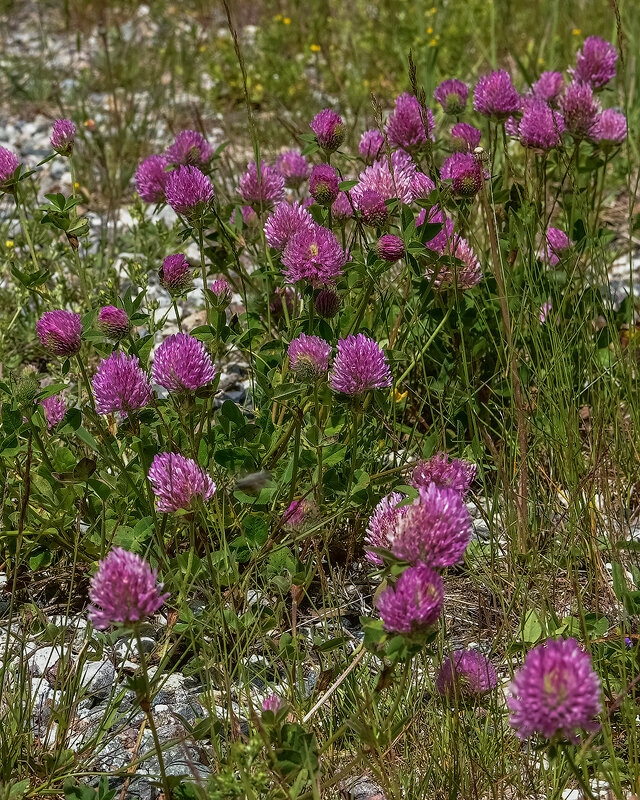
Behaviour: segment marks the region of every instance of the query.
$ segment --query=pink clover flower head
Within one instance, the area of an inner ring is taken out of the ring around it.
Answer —
[[[592,88],[599,89],[606,85],[616,74],[617,51],[613,44],[597,36],[590,36],[585,39],[582,49],[578,51],[576,58],[576,65],[573,75],[574,80],[590,84]]]
[[[412,563],[422,562],[434,568],[448,567],[461,561],[471,538],[472,528],[469,512],[459,491],[451,488],[442,488],[431,482],[427,488],[419,487],[419,496],[397,522],[396,531],[392,544],[392,551],[397,557]]]
[[[93,379],[92,384],[97,410],[100,414],[108,414],[120,412],[124,418],[131,412],[145,407],[152,400],[152,392],[146,372],[141,367],[140,362],[137,356],[129,356],[119,351],[102,360]]]
[[[333,289],[325,288],[317,292],[314,299],[316,312],[323,318],[328,319],[332,319],[339,311],[341,302],[338,294]]]
[[[284,525],[291,530],[302,530],[312,522],[317,512],[317,508],[313,500],[306,498],[292,501],[285,513],[283,519]]]
[[[379,257],[386,262],[394,263],[405,256],[405,247],[403,239],[399,235],[387,234],[381,237],[375,244],[374,248]]]
[[[163,584],[157,582],[157,572],[142,557],[116,546],[98,565],[98,570],[91,579],[90,600],[88,615],[93,626],[100,631],[118,623],[133,626],[157,612],[171,595],[162,592]]]
[[[329,230],[315,223],[311,228],[304,227],[297,233],[289,239],[282,256],[283,274],[290,283],[294,283],[304,280],[309,282],[314,286],[331,285],[342,272],[346,259],[345,253],[335,235]]]
[[[416,172],[412,184],[412,193],[415,200],[428,198],[431,192],[435,190],[435,184],[429,176],[421,172]]]
[[[359,205],[359,198],[365,190],[374,190],[385,200],[397,198],[405,204],[409,204],[414,200],[413,187],[416,168],[409,155],[403,150],[398,150],[391,154],[391,168],[389,164],[389,159],[384,157],[367,167],[359,176],[359,182],[351,191],[351,195]]]
[[[53,355],[64,357],[69,357],[78,353],[81,347],[82,320],[79,314],[63,310],[46,311],[36,323],[36,331],[44,348]]]
[[[595,124],[591,131],[590,137],[592,141],[596,143],[603,149],[611,149],[620,144],[626,139],[627,133],[627,122],[624,114],[613,109],[606,109],[598,116]]]
[[[441,488],[453,489],[463,496],[467,493],[477,473],[477,465],[462,459],[451,458],[445,453],[439,452],[425,461],[420,461],[414,469],[412,476],[412,482],[415,487],[425,489],[432,483]]]
[[[238,192],[244,202],[252,207],[258,214],[264,210],[271,209],[285,198],[284,179],[278,170],[262,161],[260,167],[260,175],[255,162],[250,162],[246,172],[240,177]]]
[[[265,698],[262,702],[262,711],[264,712],[269,711],[275,714],[279,711],[283,704],[280,698],[276,694],[271,694]]]
[[[452,127],[451,132],[453,146],[455,150],[466,151],[472,152],[479,146],[481,139],[481,131],[468,123],[457,123]]]
[[[564,78],[561,72],[553,71],[544,71],[531,87],[531,92],[534,97],[545,102],[552,107],[557,107],[560,99],[564,91]]]
[[[539,309],[539,320],[541,325],[545,323],[553,309],[551,298],[549,298],[543,303],[542,303]]]
[[[158,511],[165,513],[175,512],[181,509],[190,510],[199,502],[206,502],[212,498],[216,490],[216,484],[207,473],[193,460],[179,454],[164,452],[156,455],[152,463],[148,474],[156,499],[156,507]]]
[[[176,137],[174,143],[166,150],[165,155],[168,163],[174,166],[178,166],[182,165],[186,166],[205,167],[209,162],[213,155],[213,150],[211,146],[201,134],[193,130],[186,129],[181,131]]]
[[[519,111],[522,104],[522,98],[512,83],[510,75],[505,70],[498,70],[483,76],[478,80],[474,92],[474,107],[477,112],[494,120],[501,121]]]
[[[434,205],[428,212],[423,208],[416,219],[416,228],[420,227],[425,221],[429,223],[442,223],[443,227],[434,238],[425,243],[426,247],[436,252],[443,253],[447,247],[453,235],[454,225],[450,219],[446,218],[438,205]]]
[[[331,206],[338,196],[339,192],[339,181],[335,169],[328,164],[313,165],[309,182],[310,194],[318,204],[325,206]]]
[[[266,220],[264,228],[265,238],[269,246],[277,250],[283,250],[293,235],[304,229],[311,230],[315,224],[309,212],[298,203],[289,203],[284,201],[279,204]]]
[[[519,136],[519,121],[516,117],[510,116],[504,123],[505,132],[509,137],[518,138]]]
[[[436,679],[436,690],[441,696],[452,699],[459,697],[476,698],[497,687],[497,675],[494,666],[484,655],[473,649],[461,649],[446,657],[439,669]]]
[[[74,123],[68,119],[57,119],[54,124],[50,141],[52,148],[59,154],[65,156],[70,156],[73,152],[76,130]]]
[[[564,231],[553,227],[548,227],[545,239],[544,253],[543,256],[550,266],[556,266],[569,248],[573,246],[573,242]]]
[[[209,288],[210,290],[218,299],[227,303],[230,301],[232,292],[231,288],[227,280],[223,278],[213,281]]]
[[[4,147],[0,147],[0,189],[5,189],[4,183],[5,184],[12,179],[15,171],[18,167],[20,163],[16,155],[11,151]]]
[[[331,387],[334,391],[350,395],[360,395],[371,389],[390,387],[392,383],[391,373],[384,352],[376,341],[359,332],[358,336],[350,335],[338,341],[337,348],[338,353],[334,360],[329,382]]]
[[[155,354],[152,369],[152,378],[154,382],[162,386],[170,392],[195,391],[214,380],[216,373],[216,369],[203,343],[194,337],[184,333],[176,333],[166,338],[158,348]]]
[[[371,164],[379,158],[384,146],[384,135],[376,128],[365,131],[362,135],[359,144],[359,153],[367,165]]]
[[[345,127],[342,119],[337,113],[332,110],[327,108],[319,112],[314,118],[310,124],[312,130],[316,137],[318,144],[325,152],[330,153],[335,151],[340,147],[344,140],[345,136]]]
[[[102,308],[99,313],[97,321],[97,326],[103,334],[108,338],[117,341],[128,335],[131,327],[128,315],[124,309],[110,305]]]
[[[388,218],[389,212],[383,197],[375,190],[371,189],[366,189],[359,195],[358,202],[358,209],[364,223],[372,227],[380,227],[384,226]]]
[[[309,163],[299,150],[287,150],[287,153],[281,153],[276,159],[276,168],[284,179],[284,185],[290,189],[296,189],[304,183],[310,175]]]
[[[170,173],[166,171],[168,163],[164,155],[152,155],[141,161],[138,167],[135,176],[136,189],[141,199],[147,203],[159,203],[165,201],[165,192],[168,179]]]
[[[457,195],[463,197],[472,197],[476,195],[482,186],[483,176],[482,166],[472,153],[455,152],[446,159],[441,168],[441,179],[451,179],[453,192]]]
[[[406,513],[408,506],[398,507],[400,502],[404,499],[404,495],[398,492],[393,492],[379,501],[369,519],[365,537],[365,544],[377,548],[390,550],[398,517]],[[377,553],[371,550],[365,549],[366,559],[379,567],[383,565],[383,560]]]
[[[191,222],[202,215],[212,202],[214,195],[214,188],[210,179],[194,166],[181,166],[170,172],[166,182],[165,193],[167,202],[176,213],[184,215]]]
[[[445,113],[454,116],[461,114],[465,110],[467,102],[469,90],[467,85],[463,82],[457,79],[447,79],[439,84],[434,93],[434,98],[442,107]]]
[[[323,339],[317,336],[302,334],[292,340],[288,348],[290,366],[296,378],[305,382],[313,382],[326,376],[329,366],[329,359],[331,352],[331,346]]]
[[[435,623],[439,617],[444,603],[444,589],[442,579],[439,574],[425,564],[419,564],[405,570],[400,576],[395,586],[385,589],[378,598],[377,606],[385,630],[389,632],[408,634],[421,632]]]
[[[352,203],[347,193],[341,190],[331,207],[332,219],[333,223],[340,226],[345,225],[349,219],[353,218],[353,208]]]
[[[600,681],[592,666],[590,655],[579,646],[574,638],[556,640],[549,639],[528,652],[523,665],[515,675],[509,689],[508,706],[510,710],[510,724],[520,739],[528,739],[538,732],[546,739],[558,738],[578,742],[576,731],[580,729],[588,731],[598,730],[599,725],[594,719],[602,710]]]
[[[426,115],[423,120],[423,110],[417,98],[407,93],[403,93],[396,98],[395,109],[389,117],[386,124],[386,134],[391,146],[402,148],[410,153],[417,153],[424,148],[429,138],[433,139],[434,120],[433,114],[429,108],[426,109]]]
[[[291,150],[279,155],[276,160],[276,168],[283,178],[286,187],[295,189],[302,185],[308,179],[310,172],[310,167],[305,157],[301,155],[300,150]]]
[[[165,258],[158,274],[161,285],[173,295],[177,295],[183,293],[191,286],[192,280],[192,274],[191,267],[184,254],[181,253],[172,255]]]
[[[43,409],[44,414],[48,429],[50,430],[63,420],[66,410],[66,405],[62,395],[58,394],[41,400],[39,402]]]
[[[554,111],[545,101],[534,97],[527,100],[524,105],[524,110],[518,128],[520,142],[525,147],[540,151],[545,151],[558,146],[562,143],[562,135],[565,129],[565,125],[562,116],[558,111]]]
[[[561,109],[563,113],[566,130],[576,139],[587,138],[596,124],[600,113],[600,103],[595,99],[591,86],[585,83],[573,82],[566,87],[564,95],[561,100]]]

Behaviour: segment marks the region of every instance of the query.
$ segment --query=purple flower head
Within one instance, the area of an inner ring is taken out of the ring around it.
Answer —
[[[331,352],[331,347],[326,341],[319,337],[306,335],[302,332],[297,338],[292,340],[288,349],[290,367],[297,379],[312,383],[326,376],[329,366],[329,359]]]
[[[397,198],[406,204],[410,204],[414,199],[413,186],[416,168],[409,155],[403,150],[392,153],[390,169],[388,158],[384,157],[365,169],[359,176],[359,182],[351,191],[352,198],[358,203],[361,195],[367,190],[374,190],[385,200]]]
[[[285,512],[283,518],[284,525],[291,530],[302,530],[312,522],[317,513],[317,507],[314,501],[307,498],[300,498],[302,499],[292,501],[288,508]]]
[[[426,108],[426,116],[423,121],[423,110],[417,98],[407,93],[397,96],[394,111],[389,117],[386,124],[386,132],[390,144],[395,147],[400,147],[410,153],[417,153],[424,148],[427,142],[427,137],[433,139],[432,133],[434,126],[433,114],[430,109]]]
[[[478,284],[482,278],[482,272],[479,259],[468,241],[459,235],[454,235],[449,241],[447,250],[453,257],[462,261],[462,265],[454,265],[439,272],[436,284],[449,284],[463,290],[469,289]]]
[[[152,155],[140,162],[135,175],[135,182],[137,191],[142,200],[148,203],[157,203],[165,201],[165,191],[170,172],[166,171],[168,163],[164,155]]]
[[[565,127],[562,115],[557,111],[552,110],[543,99],[532,98],[525,101],[524,110],[518,128],[520,142],[523,146],[539,151],[545,151],[560,145]]]
[[[360,395],[371,389],[390,387],[392,383],[392,379],[388,364],[384,353],[377,342],[361,333],[356,336],[351,335],[339,340],[337,346],[337,355],[334,360],[330,378],[330,386],[334,391],[350,395]]]
[[[345,126],[340,116],[332,110],[327,108],[318,113],[309,125],[315,135],[319,146],[328,153],[336,151],[340,147],[344,140],[345,136]]]
[[[446,159],[441,169],[441,179],[451,178],[453,191],[456,195],[464,197],[472,197],[476,195],[482,186],[483,176],[482,166],[472,153],[456,152]]]
[[[285,195],[284,186],[284,179],[280,173],[275,167],[270,167],[262,160],[260,167],[260,175],[255,162],[250,162],[246,172],[240,177],[238,192],[244,201],[259,213],[266,209],[270,209],[283,200]]]
[[[190,287],[192,282],[192,276],[191,267],[184,254],[181,253],[172,255],[165,258],[158,274],[161,285],[173,295],[177,295],[182,293]]]
[[[562,73],[554,71],[545,71],[540,76],[533,84],[531,88],[532,95],[536,98],[545,102],[552,107],[557,107],[564,90],[564,78]]]
[[[4,185],[12,178],[15,171],[18,167],[20,163],[16,155],[11,151],[3,147],[0,147],[0,189],[5,189]]]
[[[132,411],[145,407],[150,401],[152,397],[152,392],[146,372],[141,368],[138,356],[127,356],[121,350],[102,360],[92,382],[93,391],[95,398],[97,411],[101,414],[120,412],[124,418]]]
[[[228,304],[231,298],[232,291],[230,285],[225,278],[213,281],[209,288],[211,292],[215,295],[218,300]]]
[[[441,665],[436,678],[436,690],[440,695],[452,699],[459,697],[479,697],[497,686],[497,676],[495,668],[489,660],[476,650],[459,650],[446,657]]]
[[[521,739],[527,739],[537,733],[550,740],[556,736],[577,742],[576,729],[597,730],[599,726],[593,718],[602,711],[600,680],[592,667],[590,655],[579,646],[574,638],[554,640],[549,639],[528,652],[523,665],[516,674],[509,688],[508,705],[511,713],[509,722]]]
[[[539,321],[541,325],[545,323],[549,315],[553,309],[551,298],[549,298],[543,303],[542,303],[539,309]]]
[[[439,84],[434,93],[434,98],[442,107],[445,112],[450,115],[455,116],[459,115],[465,110],[468,98],[468,88],[465,83],[457,79],[448,79]]]
[[[78,353],[81,346],[82,323],[80,315],[66,310],[55,310],[53,311],[45,312],[36,324],[36,331],[44,348],[51,354],[62,357],[68,357]]]
[[[594,97],[592,88],[589,84],[573,82],[566,87],[564,95],[561,100],[561,107],[564,117],[564,122],[567,130],[575,139],[581,139],[589,136],[597,121],[600,113],[600,104]]]
[[[157,572],[141,557],[116,546],[99,565],[97,571],[91,579],[90,600],[88,615],[93,626],[99,630],[104,630],[113,624],[120,623],[131,626],[156,613],[169,597],[169,593],[162,593],[163,584],[157,582]]]
[[[262,702],[262,711],[264,712],[268,711],[275,714],[279,711],[283,704],[280,698],[276,694],[271,694],[265,698]]]
[[[165,193],[167,202],[176,213],[184,215],[191,222],[201,216],[210,204],[214,196],[214,189],[210,179],[194,166],[180,166],[169,174],[166,184]]]
[[[317,292],[314,300],[316,312],[322,317],[326,319],[331,319],[338,313],[340,306],[340,296],[332,289],[325,288]]]
[[[431,192],[435,190],[435,185],[432,179],[424,173],[420,172],[416,172],[412,184],[412,191],[414,199],[415,200],[428,198]]]
[[[519,138],[519,120],[515,117],[511,116],[507,118],[504,124],[505,133],[509,136],[515,138]]]
[[[343,191],[340,191],[336,199],[331,207],[332,219],[333,223],[339,226],[345,225],[349,219],[353,218],[353,209],[352,204],[347,193]]]
[[[472,151],[479,146],[481,139],[481,131],[469,124],[465,123],[457,123],[452,127],[451,132],[454,149],[464,151]]]
[[[276,250],[283,250],[293,235],[304,229],[312,230],[315,223],[307,210],[297,203],[290,204],[283,200],[275,209],[266,220],[264,228],[265,238],[268,244]]]
[[[620,144],[626,139],[627,133],[627,122],[624,114],[613,109],[607,109],[599,115],[590,135],[591,140],[596,143],[603,149],[611,149]]]
[[[300,150],[290,150],[279,155],[276,160],[276,168],[283,178],[286,187],[295,189],[302,185],[308,178],[310,173],[309,165],[305,157],[301,155]]]
[[[426,488],[432,483],[441,488],[453,489],[463,496],[468,490],[476,475],[477,469],[476,465],[462,459],[454,458],[450,460],[447,454],[440,452],[425,461],[420,461],[413,471],[412,484],[418,488]]]
[[[603,88],[616,74],[617,53],[613,44],[596,36],[589,36],[584,42],[582,50],[578,51],[576,59],[576,68],[572,71],[574,80],[590,84],[593,89]]]
[[[189,166],[202,167],[206,166],[211,159],[213,154],[213,150],[210,144],[196,131],[186,129],[180,132],[175,139],[174,143],[167,149],[165,155],[168,163],[175,166]]]
[[[551,266],[556,266],[567,250],[573,246],[573,242],[564,231],[553,227],[549,227],[546,234],[544,248],[543,259]]]
[[[471,538],[472,528],[470,516],[460,492],[450,488],[441,488],[432,482],[427,488],[419,487],[419,496],[398,521],[392,545],[392,551],[397,557],[413,563],[421,561],[435,568],[441,568],[453,565],[461,561]]]
[[[54,150],[61,155],[66,156],[70,156],[73,151],[76,129],[75,125],[71,120],[65,119],[57,119],[54,124],[52,134],[50,140],[51,145]]]
[[[513,85],[510,76],[506,71],[500,70],[481,77],[477,82],[474,92],[474,109],[483,115],[495,120],[502,121],[520,110],[522,102],[520,95]]]
[[[303,228],[289,240],[282,255],[283,273],[289,282],[294,283],[304,280],[308,281],[314,286],[333,284],[338,276],[342,274],[342,269],[346,261],[346,256],[340,244],[334,234],[324,227],[315,224],[310,228]]]
[[[365,543],[370,546],[390,550],[398,517],[406,513],[408,506],[397,507],[405,496],[398,492],[393,492],[378,503],[369,519],[366,531]],[[376,552],[365,549],[367,560],[378,566],[382,566],[383,560]]]
[[[390,587],[383,591],[377,601],[377,605],[385,630],[391,632],[408,634],[422,631],[435,623],[439,618],[444,600],[444,589],[442,579],[438,573],[424,564],[419,564],[405,570],[399,578],[394,588]]]
[[[358,209],[364,223],[372,227],[382,227],[386,223],[389,213],[385,202],[383,198],[377,191],[370,189],[366,189],[359,195],[358,202]]]
[[[382,236],[376,243],[374,247],[375,251],[382,260],[393,263],[404,257],[405,251],[405,247],[403,239],[396,235],[388,234]]]
[[[39,403],[42,407],[49,431],[60,422],[61,422],[66,412],[66,405],[62,396],[57,394],[39,401]]]
[[[445,217],[439,206],[435,205],[429,210],[428,215],[426,209],[423,208],[416,219],[416,227],[421,226],[425,221],[429,223],[443,223],[443,226],[439,233],[432,239],[425,243],[426,247],[436,252],[443,253],[452,238],[454,226],[452,221]]]
[[[371,164],[379,158],[384,146],[384,135],[376,128],[365,131],[362,135],[359,144],[359,154],[367,164]]]
[[[176,333],[166,338],[158,348],[155,355],[152,370],[152,378],[154,382],[162,386],[170,392],[194,391],[215,379],[216,369],[203,343],[191,336],[183,333]]]
[[[205,502],[212,498],[216,490],[216,484],[206,472],[193,460],[179,454],[164,452],[156,455],[150,467],[148,476],[153,488],[156,499],[156,510],[166,513],[174,512],[180,509],[189,510],[200,501]]]
[[[99,313],[97,322],[97,326],[106,337],[117,341],[125,337],[129,333],[131,326],[126,310],[110,305],[102,308]]]
[[[310,194],[318,204],[325,206],[331,206],[338,196],[339,192],[339,181],[335,169],[328,164],[313,165],[309,182]]]

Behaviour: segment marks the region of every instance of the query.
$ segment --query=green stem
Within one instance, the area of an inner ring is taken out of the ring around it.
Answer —
[[[207,286],[207,272],[205,263],[204,244],[203,226],[200,223],[199,230],[199,242],[202,278],[203,282],[203,291],[205,302],[207,324],[210,324],[210,306],[209,299],[206,292]]]
[[[357,451],[357,436],[358,432],[360,411],[359,406],[354,409],[354,414],[351,438],[352,438],[351,459],[350,469],[346,493],[345,502],[349,500],[354,477]]]
[[[438,334],[445,324],[452,308],[449,308],[443,318],[420,351],[413,360],[409,367],[408,367],[396,381],[396,386],[402,385],[401,384],[414,368],[418,361],[433,342]]]
[[[31,237],[28,228],[26,217],[18,197],[18,189],[16,186],[16,191],[14,197],[23,233],[27,242],[33,264],[35,270],[38,270],[38,263]]]
[[[173,297],[172,302],[176,318],[177,325],[180,332],[182,332],[182,324],[180,315],[176,299],[174,298]]]
[[[576,764],[566,744],[561,744],[560,748],[568,762],[571,770],[585,796],[592,800],[596,800],[596,798],[590,787],[585,780],[584,777]]]
[[[289,496],[289,503],[293,502],[297,481],[301,434],[301,421],[299,417],[296,418],[294,444],[293,463],[290,489]]]
[[[41,452],[42,458],[49,470],[53,473],[55,469],[51,461],[50,460],[46,450],[38,431],[33,422],[31,413],[27,413],[26,417],[30,428]]]
[[[146,660],[138,627],[135,627],[135,634],[143,676],[144,684],[144,695],[140,702],[141,709],[144,711],[153,738],[159,765],[165,800],[171,800],[171,790],[167,778],[161,746],[151,708],[151,701],[150,686],[147,668]]]

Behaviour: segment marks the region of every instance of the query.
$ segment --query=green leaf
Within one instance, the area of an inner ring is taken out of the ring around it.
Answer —
[[[535,610],[531,609],[527,613],[524,621],[522,639],[527,643],[535,643],[540,639],[543,629],[538,614]]]

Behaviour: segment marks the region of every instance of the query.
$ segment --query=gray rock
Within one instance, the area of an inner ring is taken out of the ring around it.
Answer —
[[[36,677],[41,677],[63,657],[63,650],[58,646],[46,646],[37,648],[28,658],[27,662],[32,675]]]
[[[104,698],[108,696],[110,692],[115,679],[115,667],[108,661],[106,662],[90,662],[86,663],[82,671],[81,680],[81,684],[86,687],[88,693],[93,695],[97,698]]]

